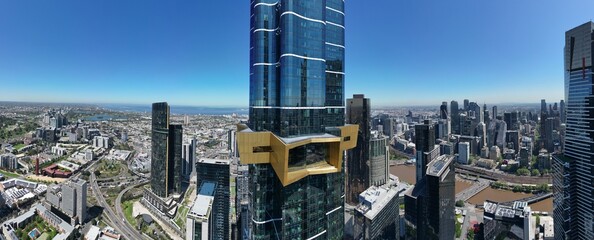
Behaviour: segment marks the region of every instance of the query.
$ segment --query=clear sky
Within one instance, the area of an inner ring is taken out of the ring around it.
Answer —
[[[60,1],[0,1],[0,101],[72,102],[93,103],[146,103],[164,101],[178,105],[205,106],[247,106],[249,79],[249,0],[211,1],[102,0],[97,1],[64,0]],[[488,1],[466,0],[414,0],[346,0],[346,94],[362,93],[371,98],[373,106],[408,105],[438,105],[443,101],[469,99],[482,103],[538,102],[542,97],[550,101],[563,99],[563,59],[564,31],[591,20],[594,15],[594,0],[504,0]]]

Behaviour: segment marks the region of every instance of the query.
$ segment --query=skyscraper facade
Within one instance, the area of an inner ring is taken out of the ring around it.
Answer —
[[[195,138],[191,139],[190,143],[183,144],[182,151],[182,160],[183,158],[182,172],[184,176],[184,178],[189,179],[194,170],[195,166],[195,161],[196,149],[197,141]]]
[[[344,1],[338,0],[313,1],[269,0],[256,0],[251,2],[250,83],[250,118],[247,126],[239,125],[237,136],[241,163],[249,164],[250,211],[252,218],[252,239],[341,239],[343,235],[344,217],[343,205],[344,188],[343,151],[353,148],[357,142],[357,126],[344,126]]]
[[[594,122],[591,118],[594,114],[594,97],[592,97],[592,87],[593,81],[592,63],[594,40],[594,23],[588,22],[566,32],[565,36],[564,59],[565,80],[566,124],[565,149],[562,159],[568,171],[561,177],[570,179],[571,183],[563,186],[553,186],[557,190],[562,189],[564,194],[569,198],[559,198],[557,194],[554,203],[554,218],[556,230],[561,232],[555,232],[555,239],[594,239],[594,188],[593,184],[594,160]],[[554,183],[564,182],[557,179]],[[567,205],[566,201],[573,201]],[[563,207],[568,209],[561,209]]]
[[[151,164],[151,178],[150,183],[152,192],[159,197],[163,198],[167,198],[170,194],[175,193],[179,194],[182,190],[181,185],[181,181],[183,176],[182,167],[183,162],[182,157],[182,137],[183,131],[181,125],[175,125],[169,124],[170,109],[168,103],[162,102],[160,103],[153,103],[152,107]]]
[[[409,238],[416,239],[454,239],[455,235],[455,221],[454,217],[455,201],[455,175],[453,162],[455,156],[447,155],[441,155],[427,165],[426,171],[416,185],[405,193],[404,199],[405,207],[405,217],[407,225],[416,230],[407,233]]]
[[[440,107],[440,119],[448,119],[449,113],[448,114],[448,109],[447,102],[442,102],[442,105]]]
[[[182,154],[182,148],[183,132],[182,125],[176,124],[171,124],[169,127],[168,165],[168,183],[169,192],[178,194],[182,192],[182,188],[181,183],[183,179],[183,174],[182,167],[183,163]]]
[[[347,99],[347,104],[346,108],[347,116],[346,122],[349,124],[359,124],[357,147],[347,152],[346,171],[346,201],[351,204],[355,205],[358,203],[359,195],[368,188],[373,185],[377,186],[385,184],[388,180],[388,154],[387,152],[388,138],[379,134],[377,131],[371,132],[371,111],[370,100],[363,95],[356,94],[351,99]]]
[[[368,163],[369,159],[369,151],[371,135],[371,108],[370,99],[361,94],[357,94],[351,99],[347,99],[346,110],[346,122],[350,124],[359,124],[357,147],[347,152],[346,167],[346,201],[351,204],[356,205],[358,202],[359,194],[366,190],[370,185],[369,167]]]
[[[169,126],[169,118],[170,110],[167,103],[161,102],[163,103],[153,103],[152,108],[152,132],[151,139],[152,137],[151,146],[151,190],[158,196],[164,198],[168,196],[169,183],[168,180],[168,148]]]
[[[439,153],[439,149],[435,147],[435,125],[430,122],[429,120],[425,120],[424,124],[415,125],[415,135],[416,157],[416,178],[418,182],[420,179],[424,178],[427,164],[433,160]]]

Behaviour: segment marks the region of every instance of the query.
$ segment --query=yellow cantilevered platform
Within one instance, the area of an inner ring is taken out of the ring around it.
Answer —
[[[271,164],[277,176],[283,185],[286,186],[310,175],[328,174],[341,172],[344,151],[355,147],[357,143],[358,125],[348,125],[337,127],[340,131],[340,136],[336,136],[329,134],[323,134],[297,137],[293,138],[281,138],[270,132],[254,132],[245,125],[241,124],[237,126],[238,131],[237,138],[241,164]],[[290,168],[289,163],[289,150],[309,144],[323,144],[328,151],[325,161],[318,162],[297,168]]]

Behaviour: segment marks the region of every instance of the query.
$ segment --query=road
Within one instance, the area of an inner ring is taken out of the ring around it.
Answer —
[[[551,176],[540,177],[518,176],[513,174],[509,174],[498,171],[492,170],[488,170],[478,167],[458,164],[456,167],[456,173],[466,173],[472,175],[478,176],[482,178],[489,179],[495,181],[500,181],[518,184],[551,184],[552,180]]]
[[[113,227],[127,239],[148,239],[133,228],[131,228],[125,218],[121,218],[116,215],[112,209],[106,201],[101,192],[101,190],[97,184],[95,173],[91,173],[91,187],[99,205],[104,208],[104,212],[107,217],[113,225]]]
[[[115,207],[118,217],[119,220],[120,218],[125,220],[124,223],[125,223],[127,228],[132,229],[136,229],[126,220],[125,219],[125,215],[122,210],[121,201],[124,194],[130,190],[134,188],[145,184],[149,182],[148,181],[144,181],[137,184],[132,185],[128,187],[119,193],[115,201]]]

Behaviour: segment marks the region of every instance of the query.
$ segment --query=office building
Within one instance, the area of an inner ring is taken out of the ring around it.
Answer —
[[[183,164],[182,169],[183,174],[185,179],[189,179],[194,170],[195,166],[196,144],[196,139],[192,139],[190,143],[183,144],[182,151]]]
[[[368,162],[369,161],[371,132],[371,106],[369,98],[365,98],[363,94],[355,94],[352,99],[347,99],[346,112],[346,122],[349,124],[355,124],[359,125],[359,129],[357,142],[357,146],[347,152],[346,171],[346,201],[353,205],[357,205],[359,194],[370,187],[370,172]]]
[[[487,125],[488,126],[491,121],[491,114],[487,108],[487,104],[483,104],[483,114],[485,125]]]
[[[448,119],[449,117],[447,102],[442,102],[442,105],[440,107],[440,119]]]
[[[354,224],[354,239],[399,239],[400,216],[399,215],[399,194],[397,186],[397,181],[391,181],[383,186],[372,186],[360,194],[359,199],[359,203],[355,209]]]
[[[454,239],[455,233],[455,217],[454,213],[455,207],[455,175],[453,161],[455,157],[443,154],[428,164],[425,177],[416,183],[415,187],[407,191],[404,196],[405,210],[405,218],[407,226],[414,229],[412,236],[406,236],[415,239]]]
[[[450,108],[451,129],[451,132],[454,134],[460,134],[460,126],[459,113],[459,109],[458,102],[456,101],[451,101]]]
[[[197,186],[201,186],[205,182],[212,182],[216,183],[214,202],[212,208],[213,213],[212,214],[214,228],[212,233],[213,239],[228,239],[231,237],[230,232],[230,183],[230,160],[210,159],[205,159],[203,158],[198,160],[196,164],[197,182]]]
[[[567,178],[562,180],[553,180],[554,184],[562,181],[565,185],[557,185],[553,188],[561,191],[564,196],[555,195],[554,205],[555,239],[594,239],[594,196],[593,175],[594,171],[592,149],[594,149],[594,137],[590,134],[584,134],[592,131],[594,124],[590,117],[594,115],[594,102],[588,94],[592,91],[593,78],[592,63],[594,36],[594,23],[588,22],[566,32],[564,54],[566,118],[566,128],[564,150],[563,156],[558,157],[560,164],[556,164],[559,171],[559,165],[568,165],[563,167],[567,170],[561,178]]]
[[[461,164],[465,164],[465,165],[469,164],[470,156],[470,143],[466,142],[461,142],[459,143],[458,144],[458,160],[457,162]]]
[[[213,204],[215,203],[216,187],[216,183],[207,181],[204,181],[198,190],[198,194],[192,207],[188,213],[186,219],[186,240],[207,240],[218,239],[214,237],[215,225],[213,219]]]
[[[110,147],[110,138],[106,136],[95,136],[93,139],[93,147],[98,148],[104,148],[106,149]]]
[[[484,228],[484,239],[497,239],[504,235],[506,239],[522,239],[531,240],[535,239],[536,228],[531,223],[532,213],[531,209],[526,202],[515,201],[511,206],[494,202],[488,200],[484,202],[484,209],[485,209],[483,218]]]
[[[518,130],[514,130],[510,131],[507,131],[506,134],[506,147],[510,149],[512,149],[517,153],[519,153],[521,147],[520,138],[520,134]]]
[[[354,125],[344,126],[344,1],[337,0],[315,1],[296,1],[280,0],[273,4],[269,1],[255,0],[250,5],[251,12],[250,113],[249,124],[238,126],[237,137],[239,144],[241,162],[249,165],[252,224],[252,238],[257,239],[307,239],[312,238],[339,239],[343,238],[344,218],[344,188],[343,151],[356,147],[358,126]]]
[[[166,102],[153,103],[152,108],[152,131],[151,154],[151,177],[150,181],[151,191],[157,196],[161,198],[167,198],[171,194],[180,194],[182,190],[181,188],[182,170],[182,125],[169,125],[170,107]]]
[[[373,185],[378,186],[386,183],[388,179],[388,138],[380,134],[376,131],[371,131],[370,100],[361,94],[356,94],[351,99],[347,99],[347,118],[346,120],[348,124],[355,124],[359,125],[359,129],[357,142],[357,146],[347,152],[346,172],[346,201],[353,205],[357,205],[359,194],[368,188]]]
[[[439,155],[439,149],[435,147],[435,125],[428,120],[424,120],[424,124],[415,125],[415,135],[416,157],[416,176],[417,182],[423,178],[427,168],[427,164]]]
[[[464,99],[463,102],[464,111],[469,111],[470,107],[470,101],[468,99]]]
[[[566,109],[565,111],[566,107],[565,102],[564,100],[561,100],[559,106],[560,104],[560,117],[561,123],[566,123]]]
[[[440,149],[439,154],[442,155],[454,155],[455,151],[454,150],[454,146],[452,143],[448,142],[441,142],[439,145]]]

